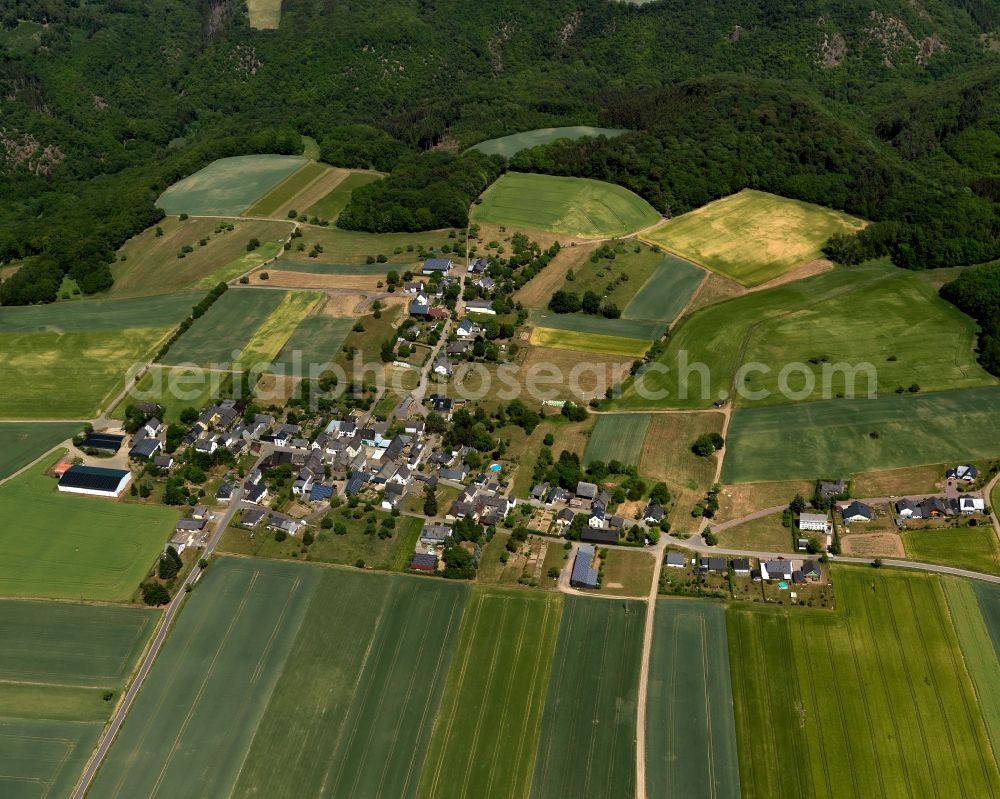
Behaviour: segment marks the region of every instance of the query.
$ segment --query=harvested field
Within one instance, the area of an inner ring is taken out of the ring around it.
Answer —
[[[644,234],[644,238],[684,257],[734,279],[746,286],[760,285],[822,255],[821,248],[833,234],[856,232],[865,226],[863,222],[846,214],[819,206],[752,190],[745,190],[670,220]]]
[[[648,724],[646,743],[647,794],[661,799],[740,799],[740,786],[725,609],[722,605],[687,600],[659,599],[656,608],[647,710]]]
[[[307,162],[302,157],[278,155],[248,155],[220,159],[173,185],[158,198],[157,205],[169,215],[187,213],[193,216],[237,216]]]
[[[482,203],[473,207],[472,220],[520,228],[544,230],[587,238],[602,238],[630,234],[654,224],[660,217],[656,210],[640,197],[621,186],[590,179],[508,172],[482,194]]]
[[[609,551],[603,562],[604,575],[600,593],[616,596],[638,598],[645,598],[649,596],[655,564],[655,557],[649,552],[615,549]]]
[[[378,288],[378,283],[384,283],[384,275],[378,276],[330,274],[318,274],[293,271],[276,270],[272,268],[265,269],[269,277],[267,281],[260,280],[261,271],[251,274],[251,281],[256,286],[267,286],[283,288],[371,292],[384,291]]]
[[[615,335],[605,335],[566,330],[561,330],[543,327],[534,327],[529,340],[533,346],[572,350],[576,352],[592,352],[636,358],[641,357],[649,347],[648,341],[620,337]]]
[[[902,540],[897,533],[865,533],[845,535],[840,538],[843,554],[860,557],[878,557],[899,558],[906,557],[906,552]]]
[[[542,713],[561,616],[563,597],[557,594],[491,590],[474,590],[463,619],[456,657],[448,677],[420,781],[418,796],[436,799],[467,797],[474,799],[490,796],[527,797],[530,789]]]
[[[469,148],[488,154],[497,154],[509,158],[521,150],[543,145],[561,139],[576,139],[601,136],[613,138],[629,131],[628,130],[586,126],[571,126],[537,129],[518,133],[483,141]]]
[[[365,276],[378,277],[384,280],[391,269],[400,270],[401,266],[391,266],[385,263],[356,263],[340,264],[321,262],[314,259],[300,260],[282,259],[281,265],[289,271],[320,275]],[[415,273],[421,268],[419,263],[407,264]]]
[[[814,483],[807,481],[789,481],[785,482],[767,482],[730,485],[724,485],[719,495],[720,509],[716,516],[717,521],[725,521],[742,517],[767,508],[786,507],[798,493],[807,498],[811,496],[814,489]]]
[[[661,338],[667,327],[661,323],[647,320],[613,319],[580,313],[558,314],[547,311],[530,311],[528,324],[538,327],[586,334],[590,336],[615,337],[650,341]]]
[[[232,220],[233,230],[219,229],[219,219],[192,218],[182,221],[175,217],[166,217],[161,222],[129,240],[119,251],[120,260],[111,267],[115,281],[110,292],[111,297],[130,297],[162,294],[194,288],[209,289],[218,283],[231,280],[277,255],[292,228],[289,222],[250,220]],[[250,238],[257,238],[262,245],[252,252],[245,251]],[[177,258],[185,246],[194,249],[183,258]],[[156,236],[156,228],[163,230],[163,235]]]
[[[606,389],[627,379],[632,362],[630,357],[591,352],[583,360],[577,351],[566,349],[533,346],[526,348],[526,354],[517,370],[517,381],[530,398],[528,390],[529,375],[535,374],[543,376],[549,373],[545,370],[551,369],[563,377],[558,383],[544,384],[544,388],[553,393],[552,399],[569,399],[583,404],[593,397],[604,397]]]

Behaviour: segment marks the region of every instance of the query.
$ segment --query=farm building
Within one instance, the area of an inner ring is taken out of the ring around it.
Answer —
[[[495,315],[496,313],[492,306],[492,302],[488,301],[470,300],[465,303],[465,310],[469,313],[474,313],[490,315]]]
[[[827,527],[827,516],[824,514],[808,513],[801,513],[798,524],[799,530],[806,531],[810,531],[825,532]]]
[[[131,481],[132,476],[130,471],[79,465],[75,465],[65,471],[59,481],[58,490],[64,492],[118,498]]]
[[[598,588],[598,572],[592,565],[595,552],[594,547],[587,545],[580,545],[575,558],[570,581],[571,586],[581,588]]]
[[[454,265],[450,259],[438,258],[429,258],[424,261],[422,269],[423,274],[427,275],[436,273],[443,274],[448,274]]]
[[[112,455],[116,455],[123,445],[125,437],[121,435],[102,433],[89,433],[83,441],[79,448],[85,451],[91,450]]]
[[[438,559],[436,555],[427,553],[414,553],[409,569],[416,571],[432,572],[437,568]]]

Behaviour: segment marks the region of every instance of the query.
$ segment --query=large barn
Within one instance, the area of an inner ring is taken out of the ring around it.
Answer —
[[[59,491],[64,492],[118,498],[131,482],[131,471],[79,465],[74,465],[65,471],[60,478],[58,486]]]

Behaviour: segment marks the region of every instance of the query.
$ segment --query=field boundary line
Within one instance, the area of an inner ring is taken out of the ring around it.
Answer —
[[[458,683],[452,698],[454,708],[444,708],[449,710],[447,723],[443,733],[441,755],[438,760],[432,777],[431,788],[431,796],[435,795],[444,765],[443,755],[447,750],[450,742],[458,705],[458,698],[461,694],[468,671],[468,665],[471,658],[471,643],[482,612],[482,606],[485,595],[476,592],[471,601],[475,603],[475,608],[467,608],[463,622],[468,621],[471,639],[467,642],[459,641],[459,643],[466,643],[464,655],[458,673]],[[435,737],[432,731],[431,740]],[[439,713],[438,720],[443,717]]]

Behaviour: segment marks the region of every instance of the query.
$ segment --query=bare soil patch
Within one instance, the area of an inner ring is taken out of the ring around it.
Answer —
[[[906,557],[905,549],[899,535],[891,533],[872,533],[870,534],[851,534],[840,539],[843,554],[859,557]]]
[[[577,271],[600,245],[594,243],[570,247],[564,247],[559,253],[542,271],[515,293],[514,298],[528,308],[545,308],[552,295],[565,284],[567,273],[572,269]]]
[[[384,279],[378,276],[358,275],[327,275],[268,269],[255,271],[251,276],[251,281],[253,285],[275,286],[285,288],[329,289],[343,289],[374,292],[378,290],[378,283]],[[268,272],[269,280],[265,281],[260,279],[261,272]]]

